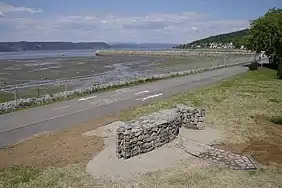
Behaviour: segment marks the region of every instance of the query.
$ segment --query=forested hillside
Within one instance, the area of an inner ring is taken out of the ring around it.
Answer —
[[[195,47],[202,48],[209,48],[213,42],[213,44],[222,44],[222,46],[232,43],[235,49],[236,48],[240,48],[241,46],[246,44],[247,37],[248,37],[249,32],[248,28],[243,30],[238,31],[222,34],[217,35],[208,37],[203,39],[197,40],[190,43],[180,45],[175,47],[176,48],[184,49],[189,48],[197,48]]]
[[[83,43],[63,42],[30,42],[22,41],[20,42],[0,42],[0,52],[4,52],[23,51],[29,51],[48,50],[67,50],[86,49],[103,49],[110,48],[110,45],[104,42],[93,42]]]

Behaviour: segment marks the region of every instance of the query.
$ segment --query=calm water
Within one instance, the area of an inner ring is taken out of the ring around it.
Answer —
[[[18,52],[0,52],[0,60],[19,59],[27,59],[38,58],[57,57],[87,57],[95,55],[95,49],[88,49],[84,50],[68,50],[48,51],[38,51]],[[109,49],[112,50],[127,50],[136,51],[143,50],[143,51],[147,50],[158,51],[162,50],[166,50],[168,49],[160,48],[135,48],[131,49],[127,48],[121,48],[117,49]]]

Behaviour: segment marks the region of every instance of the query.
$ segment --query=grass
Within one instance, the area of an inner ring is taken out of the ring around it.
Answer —
[[[10,187],[10,185],[22,185],[31,183],[33,181],[39,176],[41,171],[40,170],[33,167],[12,167],[8,170],[0,170],[0,176],[2,181],[0,182],[0,186],[4,188],[6,187]]]
[[[14,99],[13,94],[14,93],[8,92],[0,91],[0,103],[12,100]]]
[[[15,167],[0,171],[0,187],[7,188],[29,188],[27,187],[34,188],[50,188],[73,187],[75,188],[80,187],[91,187],[95,186],[94,182],[88,174],[84,173],[81,166],[77,165],[75,166],[68,166],[60,168],[54,168],[50,167],[43,170],[41,169],[37,169],[33,167]]]
[[[160,109],[165,108],[172,107],[179,103],[190,105],[206,109],[208,113],[207,116],[208,124],[212,124],[216,128],[223,130],[228,134],[230,134],[229,141],[232,142],[238,142],[245,141],[255,136],[265,136],[264,132],[258,127],[254,126],[255,122],[252,116],[269,114],[274,115],[278,115],[282,113],[281,105],[282,97],[282,82],[276,79],[275,78],[275,71],[267,69],[260,69],[262,70],[248,72],[209,86],[198,89],[192,92],[187,92],[183,94],[173,96],[165,100],[155,102],[148,105],[123,114],[122,117],[123,120],[128,120],[143,114],[147,114]],[[269,102],[270,99],[276,99],[275,102]]]
[[[213,167],[208,167],[188,168],[185,165],[165,171],[159,171],[152,173],[145,174],[131,180],[121,181],[110,180],[108,181],[94,179],[88,175],[83,171],[83,167],[78,165],[74,166],[69,166],[62,168],[48,168],[43,171],[39,171],[31,168],[25,170],[29,172],[20,174],[21,170],[18,169],[17,176],[14,175],[14,169],[1,174],[0,179],[0,186],[4,188],[32,188],[36,187],[53,188],[60,188],[64,187],[73,188],[91,188],[95,187],[104,188],[117,187],[115,188],[130,187],[136,187],[140,188],[155,187],[169,188],[173,187],[182,188],[196,188],[200,187],[223,188],[231,188],[244,187],[248,188],[259,187],[264,187],[279,188],[282,183],[281,176],[282,175],[281,170],[275,168],[261,169],[255,172],[243,171],[232,171],[212,166]]]
[[[48,94],[56,93],[60,92],[64,92],[64,86],[42,86],[38,87],[33,87],[25,89],[18,91],[18,98],[29,98],[41,96]],[[15,97],[13,92],[8,92],[0,91],[0,102],[4,102],[11,101],[15,99],[14,97]]]
[[[16,187],[20,188],[33,187],[79,187],[83,188],[92,187],[128,187],[128,185],[134,185],[134,187],[203,187],[223,187],[227,188],[248,187],[281,187],[282,183],[282,162],[277,159],[281,157],[282,150],[279,154],[279,146],[281,149],[281,127],[271,123],[266,117],[279,117],[282,113],[282,82],[276,78],[275,71],[267,69],[260,69],[256,71],[251,71],[225,80],[221,82],[181,94],[134,109],[131,109],[121,112],[118,117],[123,120],[127,120],[165,108],[173,107],[178,103],[182,103],[206,109],[207,113],[207,118],[206,122],[208,126],[221,130],[225,135],[224,143],[226,148],[233,149],[230,144],[235,145],[238,149],[240,144],[248,144],[246,151],[254,152],[248,154],[257,159],[269,162],[256,171],[236,171],[210,166],[195,167],[187,166],[185,162],[174,168],[141,175],[134,179],[122,181],[110,180],[112,181],[95,180],[85,173],[85,164],[68,162],[70,164],[62,166],[34,167],[24,167],[20,166],[14,167],[13,162],[0,171],[0,187]],[[261,153],[268,154],[264,151],[272,152],[271,147],[275,149],[275,155],[271,153],[267,156],[260,159]],[[261,147],[263,152],[251,148],[256,141],[256,147]],[[275,164],[269,155],[278,156]],[[270,148],[264,147],[267,140],[272,144]],[[74,132],[78,132],[83,129],[80,125]],[[29,149],[25,149],[27,155],[30,155]],[[5,152],[9,152],[17,148],[11,148]],[[68,137],[75,137],[71,133]],[[245,152],[245,149],[238,152]],[[72,144],[67,146],[72,147]]]

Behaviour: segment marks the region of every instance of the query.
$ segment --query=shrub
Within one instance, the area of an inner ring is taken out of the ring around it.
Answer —
[[[259,66],[259,63],[255,62],[251,63],[249,66],[249,70],[257,70]]]
[[[278,125],[282,125],[282,116],[274,116],[272,117],[271,117],[270,121],[273,123]]]
[[[279,103],[280,101],[280,100],[275,98],[271,98],[270,100],[269,98],[269,101],[275,103]]]
[[[282,59],[281,57],[278,65],[277,73],[277,77],[278,79],[282,79]]]

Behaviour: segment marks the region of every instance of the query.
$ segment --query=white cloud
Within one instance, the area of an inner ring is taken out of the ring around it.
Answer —
[[[0,35],[0,40],[11,41],[19,40],[38,41],[97,41],[95,40],[113,42],[158,42],[181,43],[198,39],[204,37],[221,33],[234,31],[234,28],[247,28],[249,23],[248,20],[211,20],[208,15],[190,12],[178,13],[157,13],[140,16],[124,16],[108,15],[100,16],[96,15],[78,16],[72,16],[58,17],[54,19],[18,18],[0,18],[0,25],[9,25],[10,32],[6,32],[5,35],[1,35],[5,31],[0,30]]]
[[[32,14],[41,13],[42,11],[41,9],[37,9],[25,7],[14,6],[9,4],[3,3],[0,2],[0,15],[5,15],[5,13],[14,12],[26,12]]]

